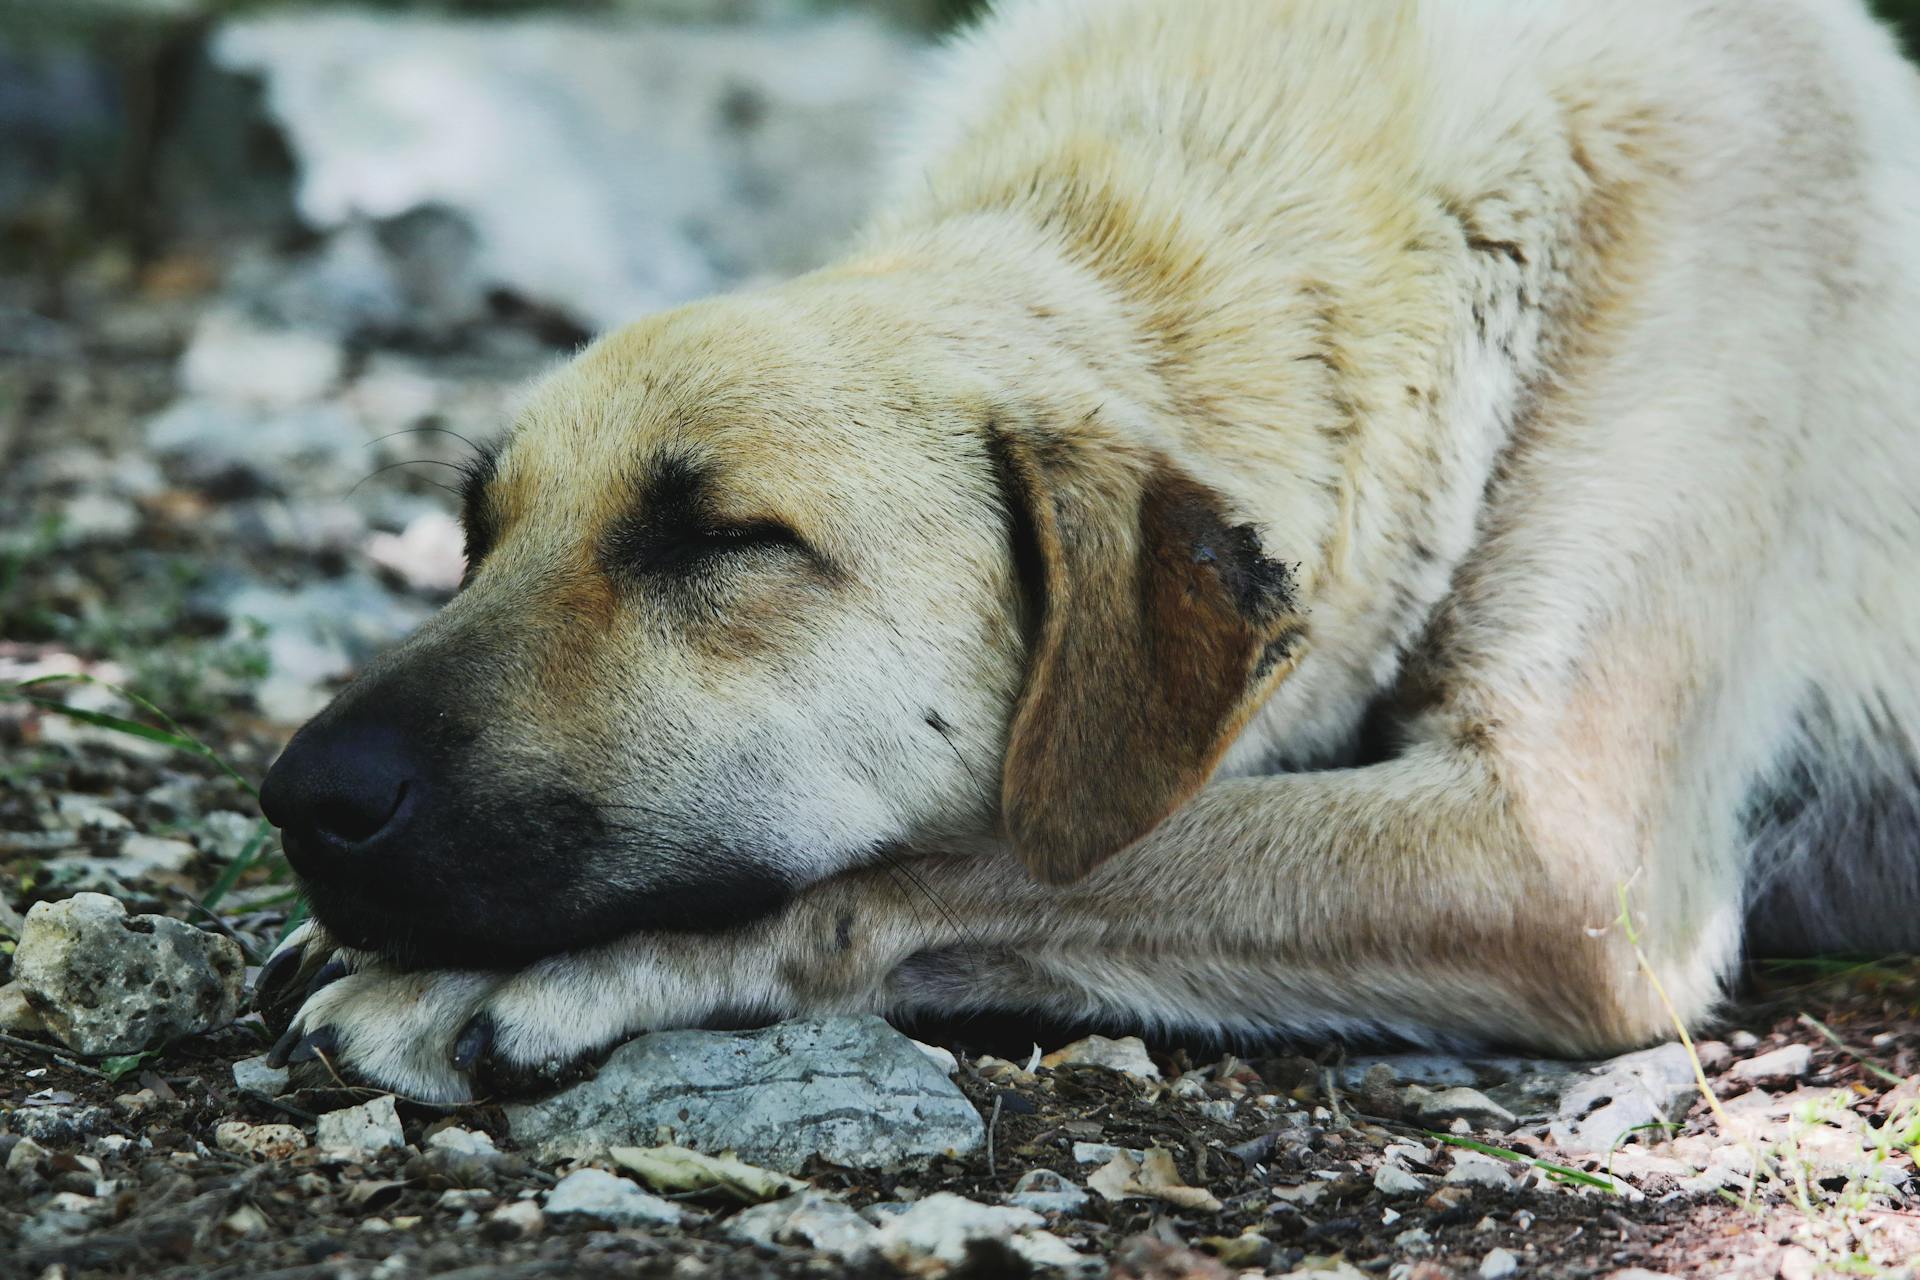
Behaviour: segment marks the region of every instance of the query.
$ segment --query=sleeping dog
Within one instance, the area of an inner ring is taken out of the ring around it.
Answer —
[[[952,46],[925,88],[890,197],[848,257],[787,284],[690,305],[604,336],[547,379],[465,483],[466,584],[437,618],[371,667],[291,742],[262,791],[314,913],[263,975],[266,990],[306,995],[278,1051],[430,1100],[560,1071],[640,1029],[859,1010],[903,1017],[999,1010],[1208,1035],[1371,1034],[1590,1055],[1648,1043],[1710,1016],[1744,953],[1920,947],[1920,149],[1920,81],[1858,4],[1780,0],[1033,0],[1005,6]]]

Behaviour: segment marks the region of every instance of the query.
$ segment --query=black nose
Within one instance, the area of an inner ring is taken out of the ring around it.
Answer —
[[[309,878],[323,878],[345,858],[391,843],[422,803],[424,782],[401,732],[388,727],[351,721],[338,724],[316,723],[298,733],[268,773],[259,794],[264,815],[283,832],[283,846],[296,871]]]

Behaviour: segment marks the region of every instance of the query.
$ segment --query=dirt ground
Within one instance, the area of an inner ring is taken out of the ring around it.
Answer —
[[[1896,961],[1760,969],[1703,1056],[1721,1117],[1700,1097],[1671,1130],[1640,1132],[1616,1157],[1570,1161],[1581,1172],[1619,1174],[1619,1192],[1569,1184],[1532,1167],[1508,1190],[1444,1182],[1454,1151],[1402,1117],[1394,1092],[1329,1087],[1346,1049],[1308,1043],[1235,1060],[1156,1045],[1157,1081],[1094,1066],[1028,1070],[959,1039],[959,1084],[990,1121],[991,1141],[977,1154],[890,1174],[814,1166],[808,1178],[857,1207],[950,1191],[993,1204],[1029,1169],[1050,1168],[1081,1184],[1099,1165],[1076,1160],[1075,1142],[1171,1151],[1182,1182],[1212,1194],[1219,1210],[1099,1196],[1049,1228],[1123,1277],[1192,1278],[1303,1271],[1434,1280],[1497,1273],[1503,1248],[1524,1276],[1611,1276],[1631,1268],[1700,1277],[1911,1276],[1920,1251],[1920,1198],[1821,1162],[1816,1139],[1840,1131],[1880,1140],[1887,1169],[1909,1175],[1920,1130],[1920,968]],[[901,1275],[885,1260],[853,1266],[806,1250],[726,1241],[727,1205],[693,1198],[710,1216],[694,1229],[653,1232],[558,1225],[523,1237],[488,1212],[551,1187],[562,1170],[525,1161],[461,1162],[422,1145],[446,1113],[402,1105],[411,1147],[348,1163],[307,1150],[276,1160],[228,1153],[213,1132],[225,1120],[297,1125],[358,1097],[338,1090],[268,1102],[234,1088],[230,1064],[264,1049],[272,1032],[255,1016],[127,1066],[119,1079],[31,1034],[0,1039],[0,1268],[5,1277],[777,1276]],[[250,536],[216,517],[237,504],[297,504],[298,494],[259,494],[240,476],[142,483],[111,517],[63,534],[62,516],[84,515],[98,475],[140,457],[143,425],[175,397],[180,354],[219,277],[219,263],[185,257],[133,272],[110,263],[67,282],[64,297],[6,300],[39,318],[0,346],[0,677],[59,670],[133,681],[244,777],[257,779],[289,731],[255,702],[264,661],[202,588],[225,572],[289,588],[341,578],[351,551]],[[284,869],[270,856],[243,874],[209,911],[198,907],[226,869],[205,815],[253,812],[246,791],[211,761],[80,725],[19,699],[0,701],[0,897],[16,910],[90,886],[236,936],[257,965],[294,906]],[[556,336],[503,305],[492,340],[495,365],[538,364]],[[186,867],[161,872],[121,865],[126,830],[184,837],[200,851]],[[1718,1191],[1682,1187],[1717,1148],[1754,1145],[1758,1172]],[[1792,1043],[1812,1049],[1797,1080],[1748,1083],[1737,1064]],[[1389,1195],[1374,1185],[1386,1146],[1411,1141],[1418,1193]],[[49,829],[57,796],[94,798],[126,823]],[[983,1245],[948,1275],[1017,1276],[1027,1267],[1006,1250]],[[1472,1135],[1521,1157],[1557,1158],[1550,1143],[1523,1129]],[[381,479],[420,500],[437,499],[428,467]],[[457,346],[403,354],[435,370],[481,358]],[[430,608],[436,594],[381,568],[383,588]],[[503,1135],[497,1109],[460,1108],[457,1123]],[[376,354],[348,345],[346,379]]]

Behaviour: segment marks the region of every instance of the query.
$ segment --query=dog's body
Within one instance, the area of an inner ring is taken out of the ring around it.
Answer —
[[[1319,1029],[1603,1052],[1662,1038],[1679,1018],[1705,1019],[1743,951],[1920,947],[1920,548],[1920,80],[1855,6],[1806,0],[1123,0],[1015,4],[949,53],[883,216],[846,262],[767,292],[692,307],[605,339],[540,389],[509,447],[475,484],[473,581],[443,616],[295,741],[267,793],[321,917],[357,969],[309,998],[289,1041],[415,1096],[463,1096],[483,1058],[517,1070],[568,1063],[637,1029],[747,1014],[1014,1010],[1234,1034]],[[335,872],[457,774],[467,789],[531,775],[538,795],[481,829],[448,819],[408,844],[463,896],[434,924],[402,884],[403,922]],[[367,822],[317,825],[317,783],[371,724],[455,761],[392,764],[420,790],[368,787]],[[483,962],[494,937],[522,970],[398,966]],[[290,953],[320,959],[333,941],[316,931]]]

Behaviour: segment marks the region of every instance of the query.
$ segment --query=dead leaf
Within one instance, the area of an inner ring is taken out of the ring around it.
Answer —
[[[1224,1206],[1206,1190],[1183,1184],[1170,1151],[1156,1147],[1145,1152],[1143,1158],[1137,1162],[1125,1153],[1119,1153],[1087,1179],[1088,1188],[1110,1201],[1128,1198],[1153,1198],[1188,1210],[1217,1212]]]
[[[673,1144],[643,1148],[618,1146],[609,1149],[610,1158],[654,1189],[663,1193],[717,1191],[748,1204],[773,1200],[808,1188],[807,1182],[743,1162],[730,1152],[715,1156]]]

